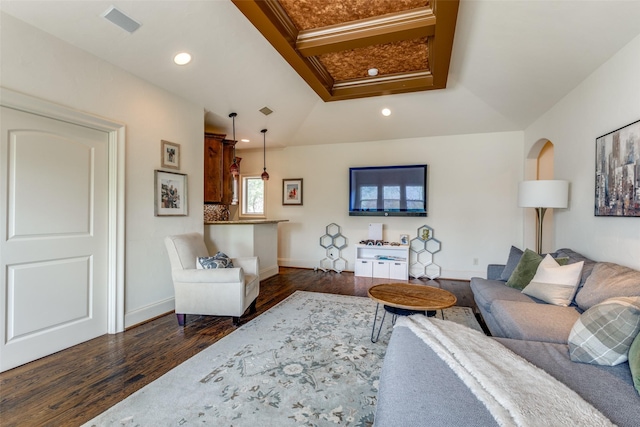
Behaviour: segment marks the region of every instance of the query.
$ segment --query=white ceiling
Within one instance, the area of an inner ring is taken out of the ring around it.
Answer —
[[[238,149],[262,147],[261,128],[268,128],[267,147],[281,147],[295,145],[369,141],[428,136],[523,130],[632,39],[640,33],[640,0],[613,1],[519,0],[461,0],[447,89],[326,103],[321,100],[229,0],[189,1],[57,1],[1,0],[0,9],[202,107],[207,123],[231,135],[230,111],[238,112],[236,138],[249,138],[252,142],[239,144]],[[100,17],[112,4],[143,25],[139,30],[130,34]],[[191,64],[180,68],[172,63],[173,54],[183,50],[189,51],[194,58]],[[257,111],[265,105],[275,111],[267,117]],[[382,117],[379,110],[388,106],[393,112],[390,117]]]

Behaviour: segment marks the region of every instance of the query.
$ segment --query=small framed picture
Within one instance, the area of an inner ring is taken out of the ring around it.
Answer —
[[[179,170],[180,168],[180,144],[174,143],[168,141],[162,140],[161,143],[162,150],[161,167]]]
[[[283,179],[283,205],[303,205],[303,179]]]
[[[155,207],[154,212],[155,216],[185,216],[188,214],[187,209],[188,204],[187,191],[187,175],[178,173],[155,170]]]
[[[400,237],[400,244],[403,245],[408,245],[409,243],[409,235],[407,234],[401,234]]]

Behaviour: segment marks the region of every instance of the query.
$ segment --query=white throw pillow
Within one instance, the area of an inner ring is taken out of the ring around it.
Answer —
[[[567,306],[571,303],[579,283],[584,262],[580,261],[581,262],[560,266],[549,253],[540,263],[532,280],[522,291],[523,293],[554,305],[563,306]]]

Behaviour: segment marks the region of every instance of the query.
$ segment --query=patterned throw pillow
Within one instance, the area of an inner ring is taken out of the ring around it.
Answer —
[[[197,269],[205,269],[228,268],[233,268],[234,266],[232,260],[225,254],[221,252],[217,252],[214,256],[208,257],[198,257],[196,263]]]
[[[619,297],[606,300],[599,304],[595,305],[583,313],[573,326],[569,336],[569,347],[571,360],[578,362],[610,366],[614,366],[628,360],[628,354],[630,346],[640,330],[640,297]]]

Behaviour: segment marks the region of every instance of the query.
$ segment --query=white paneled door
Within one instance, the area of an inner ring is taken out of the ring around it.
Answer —
[[[8,108],[1,106],[0,177],[0,261],[1,267],[0,372],[107,333],[108,231],[108,133]]]

